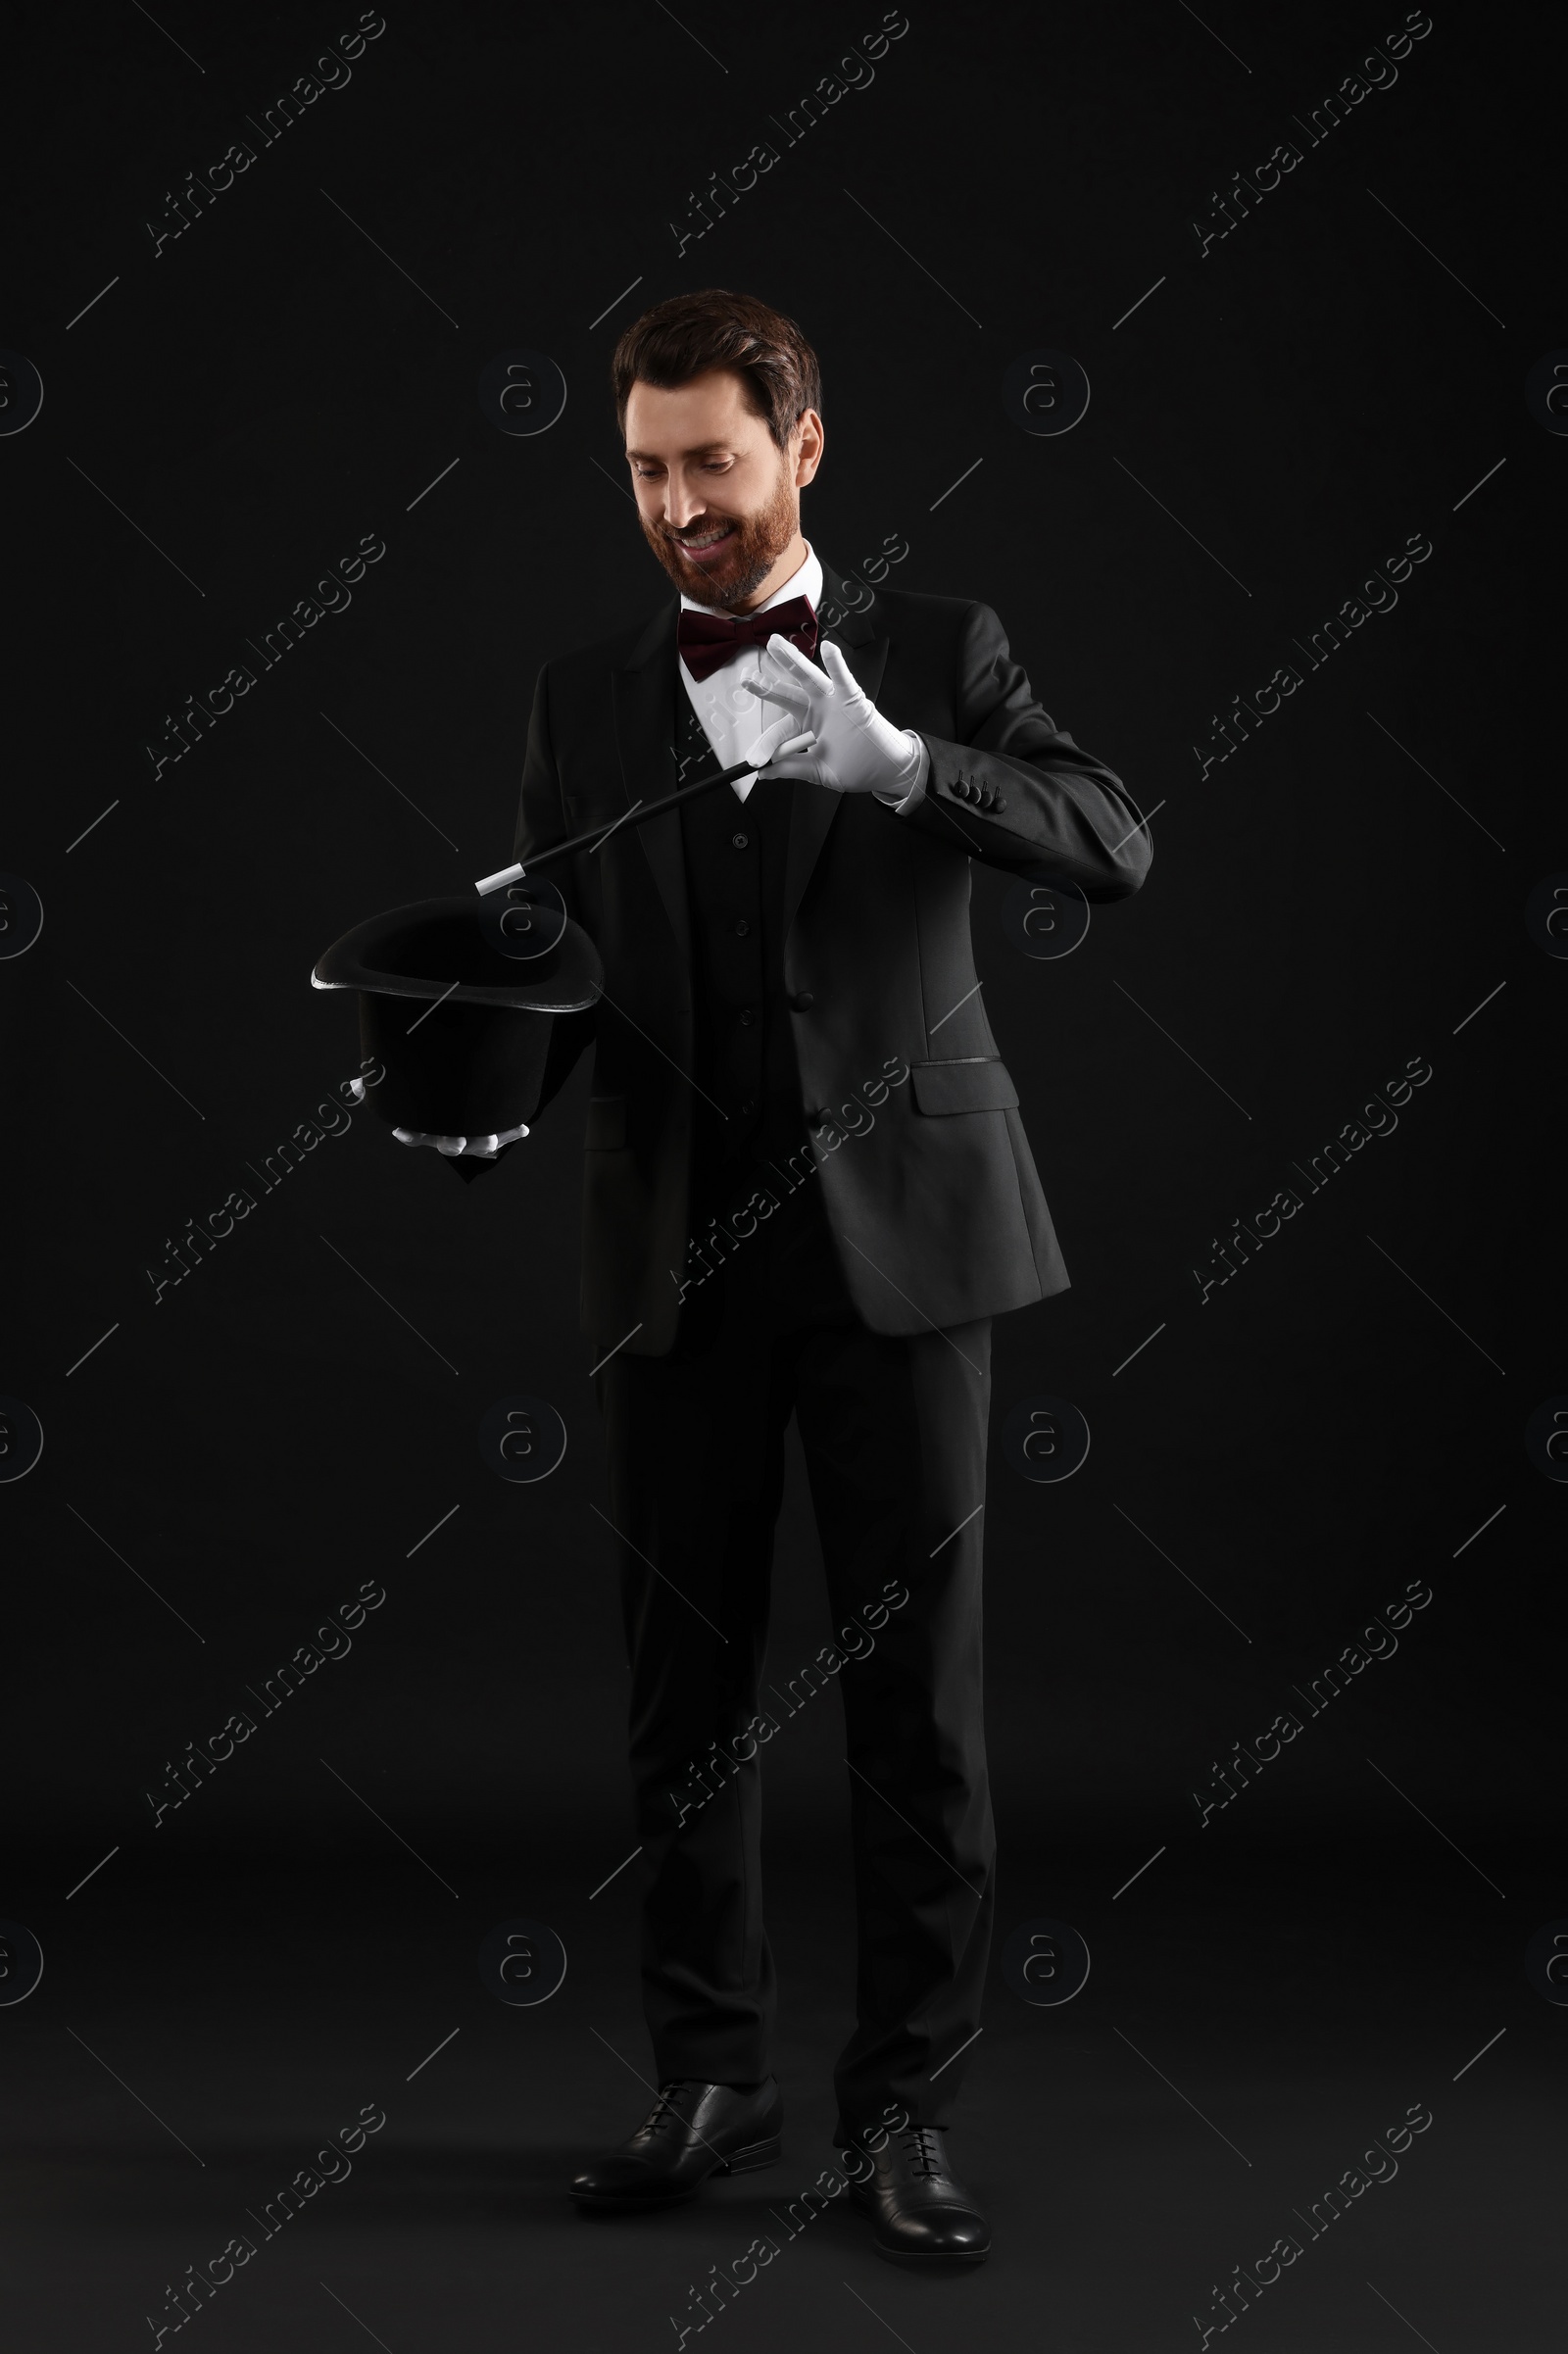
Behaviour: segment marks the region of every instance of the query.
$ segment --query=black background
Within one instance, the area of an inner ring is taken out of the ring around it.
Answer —
[[[1015,1079],[1073,1288],[1002,1322],[988,1499],[988,1730],[1003,1839],[1002,1933],[1040,1915],[1072,1920],[1098,1974],[1072,2012],[1025,2009],[998,1974],[968,2096],[975,2181],[1016,2201],[1010,2239],[971,2285],[999,2343],[1174,2344],[1391,2105],[1444,2110],[1361,2248],[1327,2248],[1242,2325],[1258,2346],[1489,2343],[1488,2265],[1508,2261],[1512,2348],[1546,2345],[1545,2306],[1487,2201],[1533,2197],[1562,2015],[1533,1993],[1524,1946],[1560,1911],[1560,1495],[1526,1458],[1531,1411],[1562,1390],[1560,1225],[1548,1147],[1560,1084],[1560,968],[1526,934],[1530,889],[1565,865],[1543,563],[1568,448],[1529,414],[1524,379],[1568,338],[1539,232],[1554,205],[1546,13],[1439,12],[1382,89],[1316,146],[1297,123],[1404,12],[1212,13],[1183,7],[914,9],[867,86],[848,94],[678,259],[672,223],[881,14],[394,7],[338,88],[270,146],[247,127],[357,17],[315,10],[76,9],[11,37],[2,344],[42,373],[43,411],[0,456],[9,576],[7,817],[0,863],[41,895],[44,928],[0,970],[10,1141],[2,1388],[40,1416],[44,1453],[1,1494],[14,1681],[11,1862],[0,1910],[40,1938],[42,1986],[6,2012],[39,2227],[113,2244],[65,2311],[40,2289],[29,2346],[116,2345],[288,2175],[326,2113],[381,2099],[391,2122],[325,2218],[301,2221],[192,2326],[216,2347],[357,2342],[317,2284],[329,2232],[351,2231],[328,2292],[404,2347],[655,2342],[754,2222],[693,2209],[682,2248],[602,2235],[587,2255],[559,2195],[574,2151],[643,2100],[612,1541],[576,1278],[586,1063],[505,1171],[466,1189],[368,1114],[318,1147],[177,1287],[154,1302],[166,1251],[358,1067],[347,1002],[309,987],[315,959],[352,921],[506,862],[538,668],[649,611],[665,591],[633,515],[607,361],[646,304],[692,285],[755,291],[800,320],[822,358],[827,449],[803,523],[841,570],[901,536],[899,587],[983,599],[1049,710],[1155,815],[1153,874],[1059,961],[1017,952],[1002,922],[1005,879],[974,868],[974,933],[991,1019]],[[848,2026],[847,1852],[836,1701],[769,1757],[774,1909],[805,2103]],[[840,2253],[798,2252],[714,2326],[739,2346],[957,2328],[842,2226]],[[350,1655],[155,1828],[165,1763],[203,1743],[367,1580],[386,1589]],[[1434,1596],[1375,1664],[1233,1806],[1200,1828],[1193,1793],[1415,1579]],[[1216,1243],[1416,1056],[1433,1074],[1398,1118],[1205,1302]],[[1306,2132],[1298,2102],[1342,2063],[1319,2155],[1278,2156],[1268,2196],[1160,2084],[1205,2115],[1314,2060],[1266,2131]],[[783,1676],[829,1634],[797,1460],[780,1534],[772,1665]],[[548,2008],[506,2010],[474,1969],[480,1939],[516,1915],[550,1921],[572,1957]],[[503,436],[480,412],[477,379],[497,353],[546,351],[565,373],[564,414],[532,438]],[[557,1407],[564,1462],[537,1487],[504,1485],[476,1431],[500,1398],[526,1392]],[[1026,436],[1001,381],[1020,354],[1054,348],[1087,369],[1093,394],[1069,434]],[[1093,1433],[1082,1470],[1031,1487],[1004,1461],[1004,1415],[1050,1394]],[[1083,2118],[1086,2204],[1048,2261],[1063,2181],[1037,2136],[1002,2171],[980,2120]],[[274,670],[246,652],[363,534],[387,549]],[[1422,533],[1434,552],[1316,670],[1296,646]],[[1290,138],[1303,161],[1232,234],[1200,255],[1193,219]],[[256,161],[156,257],[146,222],[244,136]],[[156,777],[167,715],[249,662],[256,687]],[[1301,689],[1200,776],[1214,717],[1284,662]],[[195,2173],[107,2070],[229,2168],[231,2196]],[[1149,2261],[1124,2274],[1127,2224],[1159,2211]],[[461,2017],[466,2035],[404,2088],[414,2062]]]

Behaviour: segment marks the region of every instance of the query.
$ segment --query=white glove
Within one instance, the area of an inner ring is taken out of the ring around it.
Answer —
[[[800,779],[839,792],[891,794],[912,783],[920,749],[918,736],[896,728],[882,716],[856,679],[837,644],[825,640],[821,650],[825,673],[779,633],[769,637],[764,654],[773,661],[772,674],[742,684],[760,699],[788,706],[792,730],[811,730],[816,740],[811,750],[782,755],[761,770],[762,779]]]
[[[494,1158],[501,1148],[529,1134],[528,1126],[522,1125],[509,1132],[470,1137],[440,1135],[394,1127],[393,1134],[397,1141],[407,1146],[434,1148],[450,1158],[466,1154],[473,1157]]]

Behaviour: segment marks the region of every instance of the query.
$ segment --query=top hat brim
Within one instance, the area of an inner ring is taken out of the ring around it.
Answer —
[[[375,996],[448,1000],[453,1003],[555,1012],[578,1011],[596,1003],[602,989],[603,967],[595,945],[581,927],[568,920],[557,946],[536,959],[519,962],[492,948],[479,926],[480,901],[475,897],[439,899],[406,905],[367,919],[341,936],[319,957],[312,973],[312,986],[318,990],[345,988]]]

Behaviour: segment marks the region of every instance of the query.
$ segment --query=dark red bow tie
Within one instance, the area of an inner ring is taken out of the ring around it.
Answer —
[[[694,680],[701,683],[746,646],[764,646],[771,635],[782,634],[810,660],[814,655],[818,631],[816,616],[807,596],[801,595],[754,614],[734,618],[682,608],[678,620],[677,641],[680,655]]]

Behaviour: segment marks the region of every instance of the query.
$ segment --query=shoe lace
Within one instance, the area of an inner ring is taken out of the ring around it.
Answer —
[[[685,2124],[689,2121],[681,2117],[676,2105],[677,2097],[683,2090],[687,2080],[670,2080],[661,2086],[653,2108],[645,2121],[643,2131],[650,2133],[663,2130],[673,2123]]]
[[[911,2167],[925,2177],[933,2177],[943,2172],[943,2158],[938,2129],[912,2125],[903,2129],[901,2135]]]

